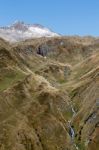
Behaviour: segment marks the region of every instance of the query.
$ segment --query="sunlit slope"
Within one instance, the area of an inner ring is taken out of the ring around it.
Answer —
[[[22,42],[11,44],[1,39],[0,40],[0,150],[66,150],[99,150],[99,50],[98,39],[90,37],[81,38],[79,37],[59,37],[57,38],[43,38],[27,40]]]

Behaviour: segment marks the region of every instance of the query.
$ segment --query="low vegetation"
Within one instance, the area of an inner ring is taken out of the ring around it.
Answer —
[[[96,38],[88,37],[81,38],[81,37],[57,37],[55,38],[46,38],[32,39],[17,43],[13,44],[8,43],[2,39],[0,39],[0,150],[99,150],[99,109],[98,105],[99,101],[99,46]]]

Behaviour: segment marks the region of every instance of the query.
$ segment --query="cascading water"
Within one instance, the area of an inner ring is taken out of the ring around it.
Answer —
[[[71,119],[69,122],[68,120],[69,133],[69,134],[71,138],[72,142],[74,142],[75,134],[74,128],[71,124]],[[75,118],[76,113],[73,107],[73,105],[71,105],[71,109],[73,113],[72,120],[74,116]],[[79,150],[78,146],[74,143],[74,145],[76,149],[77,150]]]

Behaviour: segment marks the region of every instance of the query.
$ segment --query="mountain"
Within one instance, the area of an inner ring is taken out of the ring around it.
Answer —
[[[89,37],[77,37],[64,37],[42,38],[30,39],[23,41],[15,43],[10,43],[0,38],[0,150],[99,150],[99,42],[99,38]],[[27,26],[15,26],[10,28],[16,28],[16,30],[27,30]],[[40,26],[40,28],[44,28],[39,25],[34,26]]]
[[[41,25],[37,24],[29,25],[31,24],[25,24],[24,22],[16,21],[15,23],[10,26],[5,27],[1,27],[0,30],[0,37],[11,42],[15,42],[20,41],[27,39],[33,38],[48,37],[52,37],[59,36],[59,34],[55,33],[49,29]]]

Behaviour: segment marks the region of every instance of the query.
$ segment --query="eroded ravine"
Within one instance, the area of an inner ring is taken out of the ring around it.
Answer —
[[[75,142],[75,135],[76,135],[74,127],[72,124],[72,120],[75,118],[76,114],[76,113],[72,104],[71,103],[71,107],[72,113],[73,113],[71,118],[68,122],[69,132],[69,134],[71,138],[71,142],[74,146],[76,149],[76,150],[80,150],[79,149]]]

